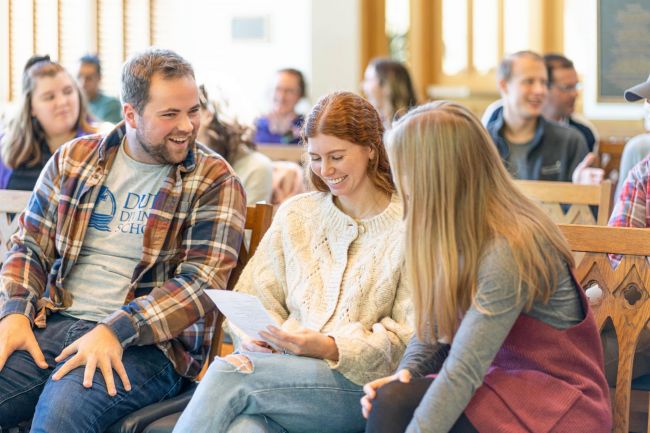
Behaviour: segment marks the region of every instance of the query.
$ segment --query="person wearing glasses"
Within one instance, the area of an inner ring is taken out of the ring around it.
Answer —
[[[496,109],[490,116],[484,116],[486,127],[492,137],[503,160],[510,173],[517,179],[559,181],[592,184],[601,183],[604,174],[602,169],[591,167],[596,161],[596,156],[588,151],[587,143],[583,135],[576,130],[547,119],[544,115],[550,91],[547,67],[543,57],[533,51],[520,51],[504,58],[497,69],[497,83],[503,107]]]
[[[576,129],[582,134],[586,141],[589,152],[593,151],[599,137],[595,126],[574,110],[581,85],[578,78],[577,72],[572,61],[561,54],[550,53],[543,56],[548,76],[548,94],[541,113],[547,120],[551,120]],[[500,99],[489,106],[483,116],[482,121],[485,125],[503,110],[503,101]]]
[[[303,74],[299,70],[291,68],[285,68],[277,71],[272,100],[272,107],[270,112],[257,118],[254,123],[256,132],[254,139],[255,143],[296,144],[300,143],[300,129],[304,121],[304,116],[296,112],[296,106],[306,95],[306,82]]]
[[[595,145],[598,140],[598,134],[594,126],[587,120],[575,112],[575,106],[580,88],[577,72],[572,61],[560,54],[554,53],[544,54],[544,60],[547,70],[549,82],[549,87],[548,96],[542,111],[544,117],[575,129],[582,134],[586,141],[590,152],[594,150]]]

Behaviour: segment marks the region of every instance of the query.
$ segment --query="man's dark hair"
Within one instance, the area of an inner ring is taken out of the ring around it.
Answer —
[[[97,55],[88,53],[82,56],[79,61],[83,64],[91,64],[95,66],[97,74],[101,77],[101,64],[100,60]]]
[[[560,54],[556,53],[550,53],[545,55],[544,55],[543,59],[547,70],[548,77],[548,81],[549,87],[553,82],[553,71],[556,69],[574,69],[574,65],[572,61]]]
[[[122,102],[131,104],[135,109],[138,114],[142,114],[143,110],[149,99],[149,90],[152,78],[156,74],[161,74],[164,80],[189,76],[188,77],[195,78],[193,68],[189,62],[173,51],[165,49],[154,48],[150,48],[134,55],[126,61],[122,69],[121,82],[121,94]]]

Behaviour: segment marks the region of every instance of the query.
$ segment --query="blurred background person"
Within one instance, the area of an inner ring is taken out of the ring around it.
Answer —
[[[542,112],[544,117],[575,129],[582,134],[586,141],[589,152],[593,151],[598,140],[598,135],[594,126],[575,111],[577,98],[579,94],[580,84],[577,72],[572,61],[560,54],[554,53],[548,53],[543,56],[547,70],[549,91]]]
[[[105,94],[100,90],[101,78],[101,64],[99,59],[96,55],[86,54],[80,60],[77,79],[82,90],[88,102],[90,112],[100,121],[110,122],[114,124],[119,123],[122,119],[122,107],[119,99]]]
[[[621,156],[618,183],[616,191],[615,198],[618,199],[625,183],[628,175],[632,168],[642,161],[644,158],[650,154],[650,103],[647,101],[650,96],[650,75],[647,81],[627,90],[624,94],[625,99],[630,102],[634,102],[643,99],[643,125],[646,132],[635,136],[626,143]]]
[[[589,152],[593,151],[599,138],[595,127],[583,116],[576,112],[575,108],[580,86],[577,72],[572,61],[563,55],[555,53],[550,53],[543,56],[544,63],[546,67],[548,80],[548,91],[542,109],[542,115],[547,119],[576,129],[585,139]],[[488,106],[481,119],[484,126],[495,120],[503,110],[503,100],[499,99]]]
[[[197,137],[198,141],[220,154],[231,165],[242,182],[247,196],[247,203],[265,202],[270,203],[272,194],[272,173],[273,167],[270,159],[256,150],[256,146],[251,139],[251,131],[235,122],[227,122],[219,117],[215,104],[209,100],[204,86],[200,86],[201,121]]]
[[[25,65],[22,81],[22,89],[15,116],[9,120],[6,130],[0,139],[0,189],[32,190],[45,164],[54,152],[64,143],[74,138],[96,132],[95,127],[89,123],[87,108],[74,79],[61,65],[53,61],[47,56],[32,56]]]
[[[390,129],[392,122],[405,113],[412,107],[417,105],[417,99],[409,72],[401,62],[387,58],[376,58],[371,61],[366,68],[362,84],[363,92],[368,101],[375,107],[382,117],[384,126],[386,130]]]
[[[254,142],[260,143],[298,144],[300,140],[300,130],[304,121],[304,117],[296,112],[296,106],[300,100],[306,96],[306,83],[303,75],[298,69],[286,68],[277,71],[273,94],[271,111],[255,120],[256,132]]]

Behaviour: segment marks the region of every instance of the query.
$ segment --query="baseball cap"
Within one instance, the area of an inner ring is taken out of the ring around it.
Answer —
[[[646,82],[641,83],[634,86],[624,91],[624,97],[626,101],[631,102],[637,101],[643,99],[650,99],[650,75]]]

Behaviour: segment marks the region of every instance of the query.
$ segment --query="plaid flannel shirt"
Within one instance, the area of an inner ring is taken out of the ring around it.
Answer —
[[[183,162],[172,166],[153,204],[144,234],[142,259],[135,267],[124,306],[101,322],[112,329],[123,346],[156,344],[172,362],[178,374],[191,378],[198,374],[209,351],[215,329],[218,311],[203,289],[226,288],[230,272],[235,267],[245,224],[246,201],[243,186],[224,159],[196,144]],[[12,238],[12,245],[0,272],[0,319],[11,313],[25,314],[36,326],[45,327],[46,310],[57,311],[64,310],[71,305],[71,295],[65,290],[65,280],[78,258],[89,221],[101,187],[110,169],[125,133],[124,124],[119,124],[110,134],[84,137],[66,143],[51,158],[41,174],[26,210],[19,218],[19,231]]]
[[[650,228],[650,197],[648,196],[650,189],[650,156],[648,156],[630,170],[621,190],[608,224],[609,226],[620,227]],[[621,256],[611,254],[610,259],[615,266],[621,261]]]
[[[609,226],[643,228],[650,227],[650,204],[648,195],[650,184],[650,157],[646,157],[630,170],[624,183],[609,221]]]

